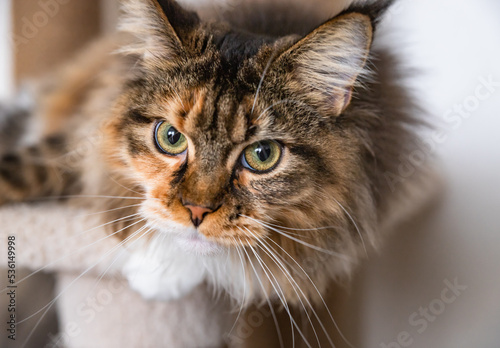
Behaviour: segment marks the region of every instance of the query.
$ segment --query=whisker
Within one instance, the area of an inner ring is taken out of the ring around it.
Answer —
[[[134,213],[114,220],[86,230],[75,234],[70,238],[73,238],[87,233],[101,228],[112,224],[118,222],[125,222],[134,220],[138,218],[140,218],[141,213]]]
[[[292,259],[306,276],[313,286],[320,297],[335,327],[339,333],[341,337],[349,346],[349,347],[353,348],[352,344],[348,341],[342,333],[336,322],[333,318],[333,316],[319,290],[315,284],[307,273],[303,268],[287,251],[276,242],[272,239],[268,237],[265,237],[278,246],[286,255]],[[328,338],[330,343],[333,345],[333,343],[329,337],[328,333],[327,333],[326,329],[320,320],[313,308],[313,313],[316,318],[317,319]],[[300,288],[298,287],[308,304],[312,310],[312,306]],[[283,258],[282,258],[284,262],[288,262]],[[293,281],[293,278],[290,274],[290,276]],[[269,247],[271,246],[267,243],[266,243]],[[260,241],[259,239],[256,240]],[[295,280],[294,281],[296,284]]]
[[[300,264],[278,243],[270,238],[266,238],[268,239],[275,244],[296,264],[305,275],[311,283],[318,294],[331,320],[342,339],[350,348],[354,348],[354,347],[345,336],[344,336],[335,320],[334,320],[333,316],[324,299],[321,293],[314,282],[313,281],[308,274]]]
[[[54,196],[40,197],[32,198],[31,201],[35,201],[56,200],[64,199],[77,198],[95,198],[114,199],[135,200],[143,200],[147,197],[144,196],[142,197],[138,197],[116,196],[94,195],[62,195],[60,196]],[[148,197],[148,199],[153,199],[158,200],[160,199]]]
[[[360,229],[354,219],[352,215],[338,200],[323,192],[320,195],[326,199],[332,199],[341,209],[347,216],[350,220],[354,226],[359,236],[363,246],[366,257],[369,258],[369,257],[366,245],[362,234]],[[314,185],[320,190],[322,189],[318,184]]]
[[[141,206],[143,204],[132,204],[134,205],[123,206],[123,207],[107,210],[93,213],[83,214],[75,216],[76,217],[86,217],[91,216],[98,215],[121,210],[129,208]]]
[[[108,175],[109,179],[110,179],[118,185],[123,188],[129,191],[137,194],[142,196],[145,193],[138,192],[120,183],[113,178],[112,175]]]
[[[281,233],[286,236],[295,236],[305,238],[311,238],[307,236],[304,236],[303,234],[288,232],[287,230],[287,232],[280,230]],[[256,221],[262,225],[266,225],[267,227],[268,223],[262,220],[255,219]],[[241,214],[239,215],[245,217],[250,218],[250,217]],[[274,226],[271,224],[269,224],[269,226]]]
[[[188,112],[188,110],[187,110],[181,97],[176,89],[172,88],[172,91],[176,94],[177,98],[177,99],[181,105],[182,107],[184,112]]]
[[[292,100],[288,99],[284,99],[284,100],[279,101],[275,103],[263,110],[261,114],[258,116],[256,120],[258,120],[268,111],[274,107],[278,105],[279,105],[290,102]]]
[[[309,247],[315,250],[343,259],[349,262],[354,262],[351,258],[347,256],[333,251],[327,250],[322,248],[303,241],[287,234],[275,228],[264,223],[247,216],[243,216],[267,228],[288,238],[301,244]],[[242,216],[244,215],[239,215]]]
[[[284,99],[282,100],[277,102],[268,107],[258,116],[257,120],[261,118],[265,113],[266,112],[275,106],[287,103],[298,104],[298,105],[307,109],[313,113],[317,114],[317,110],[316,110],[312,108],[308,105],[303,102],[297,100],[291,99]]]
[[[261,247],[261,248],[273,261],[283,273],[289,282],[297,296],[303,308],[306,313],[316,338],[319,346],[320,344],[319,339],[314,326],[310,317],[307,312],[306,308],[301,298],[299,293],[297,292],[296,287],[301,292],[303,297],[306,298],[304,294],[299,285],[295,281],[287,269],[281,263],[281,267],[274,258],[274,253],[270,250],[263,244],[263,246],[269,251],[267,251]],[[262,242],[258,237],[247,228],[245,228],[258,242]],[[304,335],[296,325],[297,329],[301,335],[307,345],[309,346],[309,342],[307,340]],[[291,319],[293,319],[289,311],[287,311]],[[313,307],[308,303],[311,308]],[[276,278],[274,278],[276,281],[277,282]],[[293,334],[293,329],[292,332]]]
[[[287,303],[286,297],[283,290],[280,285],[276,277],[272,271],[269,267],[260,256],[254,249],[253,247],[250,247],[256,258],[266,274],[270,283],[275,291],[284,307],[287,311],[288,313],[289,309],[288,302]],[[271,275],[274,280],[274,282],[269,278],[269,274]],[[261,250],[265,252],[259,245],[257,245]],[[247,228],[244,229],[251,233]],[[274,286],[277,285],[278,289]],[[266,271],[267,268],[267,273]]]
[[[272,285],[279,298],[283,305],[287,313],[290,320],[291,329],[292,337],[292,346],[295,347],[295,333],[294,326],[296,323],[290,311],[290,309],[286,300],[286,297],[278,281],[269,267],[265,263],[259,255],[251,248],[262,267],[265,266],[267,270],[272,276],[274,280],[280,291],[277,291],[275,286]],[[266,271],[266,274],[271,284],[273,283],[269,277]],[[261,250],[265,251],[259,246]],[[301,334],[302,337],[306,336]]]
[[[305,312],[307,313],[305,306],[299,294],[295,288],[302,292],[303,297],[307,300],[304,294],[287,269],[283,265],[283,269],[280,267],[270,254],[265,251],[262,247],[260,247],[262,251],[266,253],[273,261],[283,273],[291,285],[299,300]],[[294,319],[285,300],[282,300],[280,296],[280,299],[282,302],[291,322],[292,330],[292,336],[293,346],[295,346],[295,337],[293,327],[295,327],[306,345],[311,348],[311,346],[304,333],[303,333]],[[272,272],[262,259],[255,252],[252,247],[252,250],[261,265],[261,268],[264,264],[279,287],[279,283],[276,278]],[[308,314],[308,318],[315,335],[319,345],[319,339],[317,335],[316,331]],[[245,227],[245,229],[255,240],[260,241],[249,229]],[[279,297],[279,294],[270,279],[272,286]],[[281,291],[284,299],[286,295]],[[312,309],[311,303],[308,303],[311,308]],[[287,274],[291,276],[289,278]]]
[[[369,258],[367,249],[361,232],[358,226],[352,216],[342,204],[334,198],[332,196],[332,199],[336,202],[349,218],[354,225],[360,238],[361,239],[364,250],[367,257],[368,258]]]
[[[311,318],[302,300],[300,295],[302,296],[311,309],[313,313],[316,313],[312,306],[310,302],[303,291],[290,273],[286,268],[281,262],[278,257],[277,254],[272,252],[272,247],[270,251],[268,248],[268,254],[280,269],[283,273],[292,286],[300,302],[310,324],[319,346],[320,346],[319,338]],[[329,340],[332,346],[335,347],[333,343],[330,338],[328,333],[321,323],[319,316],[315,315],[321,326],[325,334]],[[267,247],[261,242],[265,242],[263,240],[259,240],[267,250]],[[296,289],[300,290],[300,294],[299,294]]]
[[[110,254],[119,248],[129,239],[133,237],[137,233],[133,233],[132,235],[128,237],[123,241],[112,248],[107,252],[95,263],[89,267],[76,278],[67,285],[55,298],[42,308],[26,318],[16,323],[16,325],[22,324],[44,310],[45,309],[44,313],[41,317],[37,322],[24,342],[22,347],[25,347],[27,343],[45,316],[56,301],[77,281],[106,258]]]
[[[105,258],[111,252],[119,247],[125,242],[127,242],[125,241],[131,237],[130,235],[129,237],[115,246],[102,257],[98,263],[94,264],[95,265],[87,269],[87,272]],[[42,310],[39,310],[39,311],[26,318],[16,324],[20,324],[28,320],[32,317],[40,312]],[[141,222],[145,220],[146,219],[141,219],[141,220],[133,224],[134,225]],[[80,278],[81,276],[86,273],[86,272],[81,274]],[[117,233],[122,231],[118,231],[114,233]],[[131,225],[132,226],[127,226],[126,228],[133,226]],[[136,234],[134,232],[134,234],[132,236]]]
[[[282,229],[293,231],[313,231],[326,230],[336,228],[340,227],[335,225],[326,226],[311,228],[300,228],[302,229],[296,228],[292,228],[275,224],[267,222],[265,222],[267,224],[271,226],[276,227]],[[256,219],[257,221],[265,223],[262,220]],[[242,215],[240,216],[247,217],[246,215]]]
[[[244,247],[243,250],[245,254],[246,254],[250,264],[254,272],[261,287],[267,303],[270,309],[276,328],[277,331],[280,344],[280,347],[284,347],[280,328],[278,323],[277,318],[271,303],[270,299],[268,298],[266,290],[258,273],[248,253]],[[240,239],[240,244],[242,244],[241,241]]]
[[[132,281],[136,279],[139,275],[141,271],[144,267],[146,267],[145,263],[146,263],[148,255],[148,253],[143,253],[143,254],[140,261],[140,267],[138,267],[136,271],[133,275],[126,277],[131,281]],[[156,263],[155,267],[150,266],[152,265],[147,265],[148,267],[148,271],[153,272],[154,272],[161,269],[162,265],[160,263]],[[156,241],[160,238],[160,234],[157,234],[152,242],[152,245],[155,246],[155,241]],[[166,237],[166,233],[163,233],[162,240]],[[128,247],[127,245],[126,248]]]
[[[252,246],[250,249],[253,253],[264,272],[275,292],[283,305],[291,320],[292,334],[294,333],[293,327],[293,323],[292,318],[288,304],[284,293],[276,278],[270,269],[254,249]],[[269,273],[274,278],[274,282],[270,279]],[[293,335],[293,344],[295,344],[295,340]]]
[[[229,332],[228,337],[230,336],[234,329],[243,311],[243,308],[246,303],[246,288],[247,284],[246,283],[246,270],[243,259],[241,252],[240,254],[239,246],[235,238],[233,237],[232,237],[235,243],[235,248],[240,259],[244,276],[243,292],[243,300],[240,306],[240,308],[238,314],[234,323]]]
[[[271,56],[268,61],[262,75],[260,80],[258,86],[254,100],[251,112],[251,114],[253,114],[255,109],[256,104],[262,85],[266,75],[272,63],[272,62],[276,56],[277,52],[275,50]]]
[[[82,251],[94,245],[115,235],[130,227],[131,227],[145,220],[146,219],[142,219],[138,221],[102,238],[71,253],[66,254],[59,258],[53,261],[33,272],[19,280],[16,284],[19,284],[38,273],[49,267],[66,258]],[[97,228],[102,227],[102,225],[97,227],[87,231],[87,232]],[[2,290],[0,292],[1,293],[9,289],[6,288]]]
[[[94,290],[105,275],[109,270],[119,259],[126,251],[125,247],[114,259],[112,263],[103,271],[98,279],[95,284],[88,293],[89,295]],[[152,232],[153,230],[154,229],[150,228],[130,244],[131,245],[135,244],[135,243],[141,239],[146,235]],[[134,235],[143,231],[147,229],[147,225],[142,226],[138,231],[134,232]]]

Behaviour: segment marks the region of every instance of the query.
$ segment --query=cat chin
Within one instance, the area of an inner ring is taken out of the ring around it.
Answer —
[[[192,253],[203,256],[213,256],[218,255],[223,253],[224,249],[220,244],[210,241],[205,237],[201,234],[197,232],[192,232],[183,236],[178,235],[174,236],[174,239],[181,249],[188,253]]]

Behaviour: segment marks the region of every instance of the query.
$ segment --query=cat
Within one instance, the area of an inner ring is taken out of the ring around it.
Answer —
[[[171,0],[125,0],[120,33],[97,42],[60,71],[39,85],[27,127],[38,124],[38,139],[9,150],[0,160],[0,205],[52,197],[105,212],[111,235],[127,243],[126,260],[121,267],[131,286],[146,299],[173,300],[184,296],[203,282],[225,292],[241,305],[257,301],[281,302],[283,306],[318,303],[333,280],[350,274],[368,248],[379,245],[385,222],[393,216],[403,190],[394,190],[386,174],[395,174],[400,163],[418,144],[418,105],[405,86],[398,60],[389,50],[372,45],[377,27],[392,0],[358,2],[329,19],[306,15],[299,8],[263,2],[245,2],[209,20]]]

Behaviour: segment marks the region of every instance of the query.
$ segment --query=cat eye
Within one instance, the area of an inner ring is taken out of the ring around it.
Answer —
[[[249,146],[244,150],[242,158],[242,163],[244,167],[250,170],[255,172],[262,173],[268,172],[274,169],[277,165],[281,158],[282,150],[282,146],[278,142],[269,140],[267,141],[263,141],[257,142]]]
[[[171,155],[179,155],[187,150],[188,145],[186,137],[170,124],[166,122],[162,121],[157,124],[155,130],[155,141],[157,146],[163,153]]]

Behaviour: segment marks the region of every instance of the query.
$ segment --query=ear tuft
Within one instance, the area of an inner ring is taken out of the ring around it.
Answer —
[[[346,10],[340,14],[356,12],[364,14],[370,17],[375,25],[383,18],[383,16],[388,9],[397,0],[354,0],[349,6]]]
[[[324,114],[330,116],[338,116],[346,109],[350,102],[353,88],[357,85],[358,77],[367,74],[366,63],[369,55],[373,33],[372,21],[369,16],[358,13],[348,13],[335,18],[320,26],[284,53],[281,58],[292,65],[293,69],[292,78],[288,85],[297,93],[304,96],[308,103],[312,104]]]
[[[200,21],[196,13],[184,10],[175,0],[124,0],[122,6],[124,14],[121,21],[119,29],[123,32],[126,32],[138,38],[137,42],[122,49],[121,52],[127,54],[140,55],[147,66],[155,66],[184,56],[186,53],[183,42],[192,31],[198,26]]]

